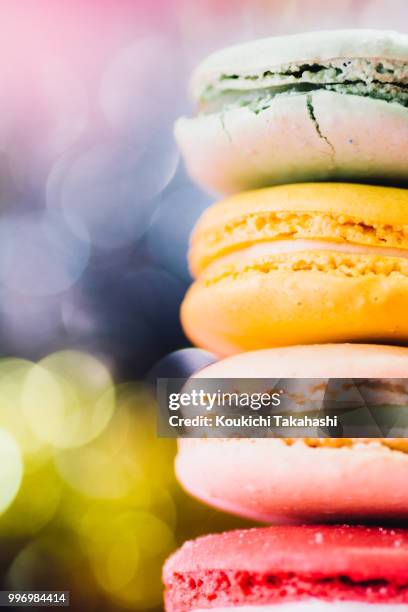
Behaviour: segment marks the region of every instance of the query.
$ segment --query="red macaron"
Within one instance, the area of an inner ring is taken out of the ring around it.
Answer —
[[[246,606],[272,606],[276,611],[293,609],[300,610],[343,609],[355,611],[408,610],[408,530],[376,527],[350,526],[272,526],[205,536],[185,543],[165,564],[163,576],[166,589],[166,611],[171,612],[186,612],[190,610],[234,608]]]

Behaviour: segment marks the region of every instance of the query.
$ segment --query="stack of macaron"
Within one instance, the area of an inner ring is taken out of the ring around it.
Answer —
[[[202,186],[229,196],[205,211],[193,233],[189,258],[195,280],[182,305],[182,325],[193,343],[214,353],[220,360],[195,374],[195,378],[408,378],[408,306],[408,190],[404,188],[408,183],[408,35],[382,31],[351,30],[313,33],[260,40],[217,52],[202,63],[192,78],[192,94],[198,105],[197,116],[178,120],[175,134],[191,176]],[[408,438],[291,438],[223,439],[180,439],[176,467],[178,478],[188,492],[216,508],[270,524],[264,527],[207,536],[185,544],[164,565],[167,612],[196,610],[300,611],[401,612],[408,609],[408,530],[388,524],[408,521]]]

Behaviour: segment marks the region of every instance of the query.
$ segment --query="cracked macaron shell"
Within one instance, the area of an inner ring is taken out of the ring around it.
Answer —
[[[353,92],[335,91],[320,89],[303,93],[281,94],[268,101],[265,109],[261,104],[254,109],[249,106],[227,108],[222,112],[180,119],[176,122],[175,135],[191,176],[207,190],[228,193],[275,184],[316,180],[354,180],[403,184],[408,180],[408,108],[397,102],[376,99],[375,92],[368,90],[374,86],[364,67],[360,66],[362,77],[370,86],[365,94],[353,85]],[[379,66],[388,57],[402,66],[393,69],[388,85],[396,78],[402,86],[407,79],[407,36],[388,33],[349,31],[288,37],[288,50],[277,53],[285,39],[272,39],[249,44],[249,52],[230,50],[217,54],[197,71],[192,83],[201,82],[201,86],[193,85],[193,89],[202,92],[216,75],[238,76],[250,72],[257,65],[260,73],[280,61],[289,63],[297,58],[299,64],[339,57],[359,58],[360,64],[367,57],[373,57]],[[242,87],[241,78],[227,80],[227,87]],[[247,88],[260,87],[260,80],[246,79]],[[387,67],[384,75],[377,75],[378,79],[387,83]],[[313,74],[305,80],[315,82],[318,77]],[[310,42],[303,48],[300,43],[303,39]],[[270,77],[263,82],[265,87],[270,86]],[[269,52],[262,55],[260,50],[265,47]],[[214,76],[205,79],[207,71]],[[242,72],[237,71],[242,61]],[[393,99],[389,91],[386,98]],[[358,72],[357,63],[353,74]]]
[[[181,318],[184,330],[193,343],[223,356],[243,351],[288,345],[333,342],[371,342],[408,343],[408,251],[407,247],[408,191],[401,189],[336,183],[283,186],[239,194],[207,210],[193,234],[190,255],[191,268],[198,277],[187,293],[181,308]]]
[[[247,107],[236,108],[220,113],[180,119],[175,124],[175,136],[191,177],[206,190],[225,194],[277,184],[312,181],[337,180],[404,185],[408,180],[408,107],[368,97],[348,95],[322,89],[311,93],[275,97],[268,108],[257,114]]]

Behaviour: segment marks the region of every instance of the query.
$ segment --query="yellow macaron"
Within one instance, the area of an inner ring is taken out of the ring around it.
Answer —
[[[209,349],[222,356],[241,351],[296,344],[354,341],[367,341],[403,343],[408,341],[408,190],[386,187],[340,183],[307,183],[281,186],[240,193],[212,206],[204,213],[193,232],[189,257],[191,270],[196,279],[186,296],[181,309],[182,324],[187,335],[195,344]]]

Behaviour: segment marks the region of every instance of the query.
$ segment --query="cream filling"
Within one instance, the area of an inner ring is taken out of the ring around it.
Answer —
[[[290,254],[300,252],[320,251],[337,252],[348,254],[373,255],[384,257],[395,257],[408,258],[408,249],[354,244],[343,242],[312,240],[314,239],[294,239],[290,240],[271,240],[254,244],[254,245],[240,249],[226,255],[222,255],[216,259],[217,263],[221,262],[225,263],[234,258],[239,251],[240,261],[253,261],[254,259],[276,255]]]
[[[217,94],[230,90],[246,91],[261,88],[295,85],[306,83],[317,85],[323,85],[333,83],[340,84],[345,83],[352,87],[356,83],[373,84],[379,86],[383,84],[404,85],[408,84],[408,73],[406,63],[400,60],[369,58],[333,58],[320,62],[293,62],[279,66],[271,66],[267,71],[238,74],[221,74],[219,78],[209,85],[200,97],[213,93]]]
[[[306,601],[299,601],[281,604],[257,606],[247,606],[211,608],[211,612],[230,612],[237,609],[241,612],[265,612],[269,611],[274,612],[403,612],[403,610],[408,610],[408,604],[374,604],[358,602],[328,602],[316,600],[310,600]],[[200,609],[196,609],[191,612],[209,612],[209,610]]]

